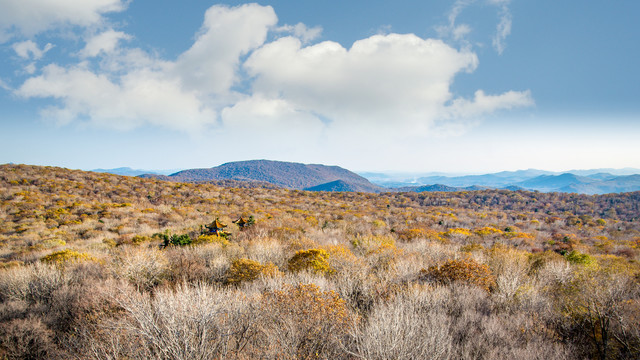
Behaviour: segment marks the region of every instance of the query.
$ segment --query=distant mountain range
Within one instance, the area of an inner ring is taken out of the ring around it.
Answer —
[[[433,191],[468,191],[488,189],[527,190],[546,192],[570,192],[586,194],[598,194],[640,191],[640,169],[607,169],[573,170],[562,173],[533,169],[501,172],[479,175],[452,176],[441,173],[409,174],[364,173],[360,175],[340,167],[266,160],[252,160],[248,161],[232,162],[210,168],[182,170],[166,176],[159,172],[150,173],[144,170],[137,170],[129,168],[106,169],[97,169],[92,171],[160,179],[161,180],[187,182],[208,182],[223,186],[242,187],[279,187],[291,189],[315,191],[371,192],[406,191],[416,192]]]
[[[120,168],[106,169],[94,169],[89,171],[101,173],[108,173],[117,175],[132,176],[137,176],[145,174],[164,175],[168,175],[177,171],[178,170],[151,170],[133,169],[129,167],[118,167]]]
[[[410,177],[403,182],[401,178],[389,176],[385,182],[379,173],[375,175],[373,182],[377,184],[394,190],[411,191],[466,191],[484,187],[514,190],[532,190],[544,192],[571,192],[587,194],[598,194],[640,191],[640,169],[624,168],[626,169],[608,169],[574,170],[564,173],[560,173],[534,169],[502,172],[481,175],[447,176],[440,175],[436,176]]]
[[[147,174],[141,176],[166,180],[186,182],[206,182],[226,180],[257,182],[263,182],[279,186],[284,188],[317,191],[346,191],[379,192],[385,189],[373,184],[365,178],[341,167],[265,160],[251,160],[249,161],[231,162],[216,167],[200,169],[183,170],[167,176]]]

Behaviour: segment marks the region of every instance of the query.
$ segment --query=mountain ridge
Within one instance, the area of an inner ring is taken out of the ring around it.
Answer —
[[[337,181],[342,181],[338,187],[353,189],[348,191],[379,192],[384,188],[372,183],[364,177],[338,166],[330,166],[318,164],[307,164],[269,160],[246,160],[248,161],[229,162],[212,168],[190,169],[177,172],[168,176],[161,176],[145,174],[141,177],[151,177],[159,179],[186,182],[201,182],[225,180],[265,182],[285,188],[302,190],[303,189],[312,188]]]
[[[469,175],[449,177],[445,176],[435,176],[418,178],[416,182],[412,177],[407,184],[397,180],[390,178],[383,182],[373,182],[383,186],[387,185],[390,191],[456,191],[467,191],[475,188],[491,188],[517,190],[525,190],[547,192],[573,192],[593,195],[598,194],[640,191],[640,174],[624,175],[615,175],[607,172],[603,172],[599,169],[576,171],[580,174],[568,173],[557,173],[533,169],[528,170],[510,171],[480,175]],[[626,173],[635,169],[626,168],[619,170],[611,169],[618,173]],[[383,178],[378,175],[377,179]]]
[[[640,173],[640,169],[627,168],[621,169],[594,169],[560,173],[536,169],[531,169],[474,175],[446,176],[433,172],[431,176],[412,176],[409,172],[401,175],[410,177],[402,179],[395,175],[375,172],[357,174],[341,167],[318,164],[307,164],[262,159],[232,162],[209,168],[190,169],[178,171],[166,176],[157,172],[136,175],[145,178],[154,178],[160,180],[186,182],[205,182],[236,187],[270,187],[274,186],[291,189],[314,191],[349,191],[378,193],[382,192],[467,191],[490,189],[525,190],[547,192],[573,192],[587,194],[598,194],[640,191],[640,174],[616,175],[636,172]],[[138,172],[143,171],[123,167],[109,170],[97,169],[92,171],[99,172],[107,172],[131,176]]]

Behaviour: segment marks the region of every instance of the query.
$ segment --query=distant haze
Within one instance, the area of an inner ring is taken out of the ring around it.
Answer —
[[[383,173],[365,172],[357,174],[341,167],[316,164],[306,164],[266,160],[252,160],[226,163],[217,167],[197,169],[189,169],[173,173],[168,176],[156,173],[141,174],[141,170],[125,168],[93,170],[100,172],[108,172],[121,175],[150,177],[170,181],[195,182],[210,182],[232,186],[264,186],[268,184],[285,188],[315,191],[348,191],[371,192],[396,191],[463,191],[489,189],[528,190],[547,192],[571,192],[587,194],[598,194],[640,191],[640,169],[599,169],[573,170],[566,172],[556,172],[534,169],[470,175],[459,175],[443,173]],[[236,183],[224,183],[229,180]]]

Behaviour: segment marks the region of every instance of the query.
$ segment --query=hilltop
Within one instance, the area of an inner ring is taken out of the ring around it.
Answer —
[[[146,175],[142,177],[150,177],[162,180],[168,180],[182,182],[207,182],[223,180],[229,180],[267,183],[290,189],[311,189],[320,186],[318,189],[331,187],[330,183],[341,180],[340,188],[353,190],[328,190],[332,191],[347,191],[380,192],[382,188],[373,184],[363,177],[341,167],[316,164],[307,164],[266,160],[249,160],[251,161],[230,162],[216,167],[208,168],[183,170],[168,176]]]

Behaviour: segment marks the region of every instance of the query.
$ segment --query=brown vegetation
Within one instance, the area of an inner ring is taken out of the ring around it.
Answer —
[[[417,359],[525,359],[640,358],[640,193],[595,196],[490,190],[452,193],[325,193],[259,188],[224,188],[209,184],[186,184],[36,166],[4,165],[0,167],[0,358],[180,359],[245,358],[286,359]],[[253,216],[256,222],[251,227],[230,229],[228,238],[204,234],[202,226],[217,218],[224,223]]]

